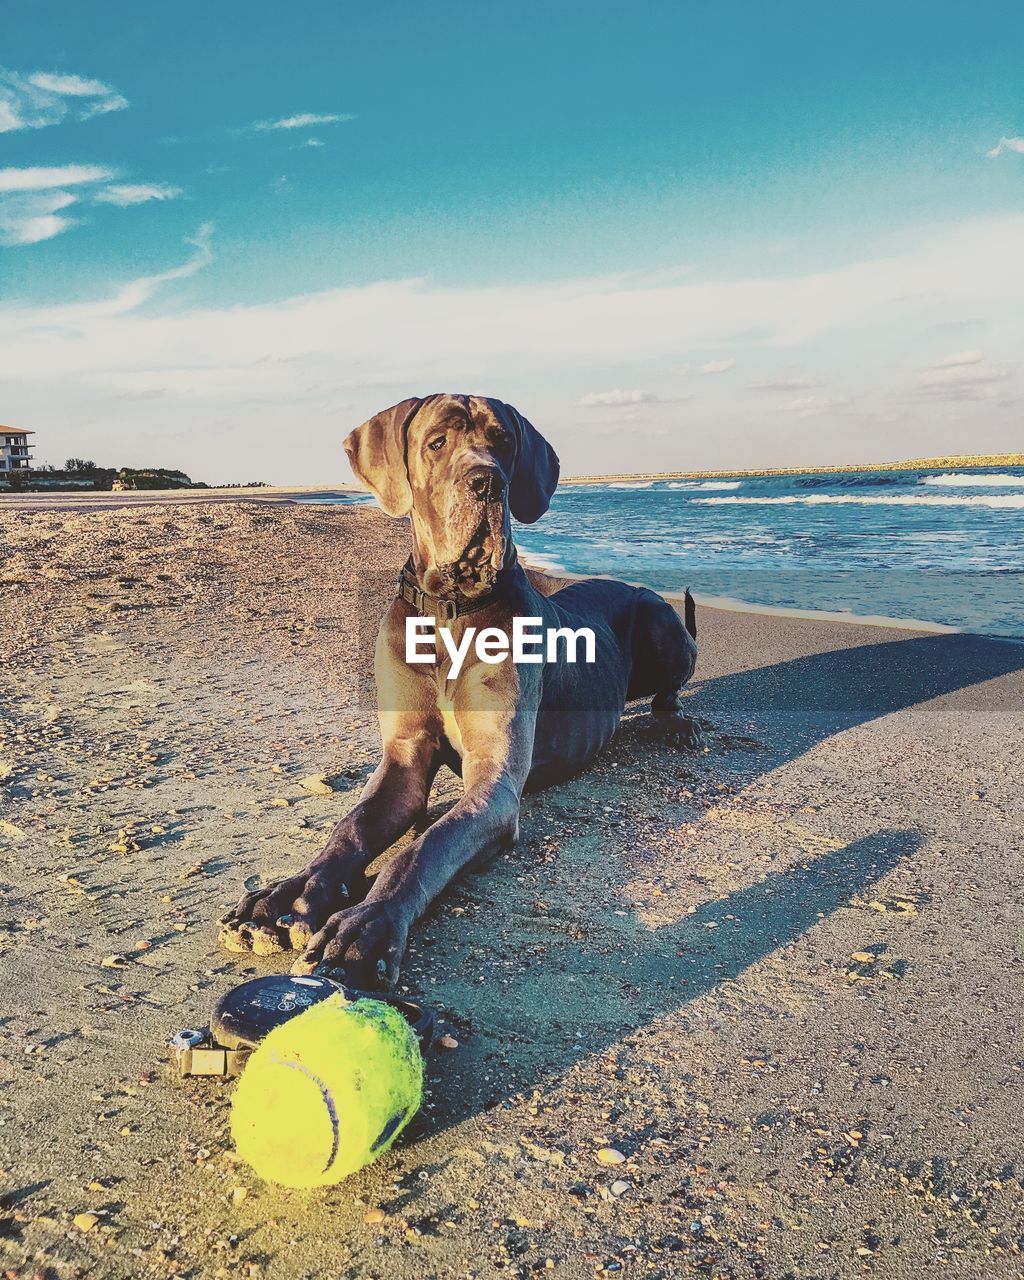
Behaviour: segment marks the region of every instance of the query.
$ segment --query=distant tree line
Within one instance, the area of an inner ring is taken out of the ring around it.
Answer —
[[[209,488],[204,482],[194,482],[185,472],[163,468],[111,468],[98,466],[93,460],[72,457],[65,460],[63,468],[59,469],[49,464],[42,464],[25,472],[12,472],[7,474],[8,488],[13,491],[90,489],[96,491],[127,490],[156,490]]]
[[[204,482],[194,481],[184,472],[166,468],[111,468],[99,466],[93,460],[77,457],[68,457],[60,469],[49,463],[42,463],[28,470],[5,473],[0,480],[0,491],[6,479],[8,491],[71,490],[118,491],[125,490],[205,489],[211,487]],[[231,489],[270,487],[266,481],[251,481],[220,486]]]

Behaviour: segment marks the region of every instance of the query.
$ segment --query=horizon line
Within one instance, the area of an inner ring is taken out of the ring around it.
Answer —
[[[817,474],[855,473],[859,472],[912,470],[957,467],[965,469],[977,469],[1000,466],[1024,467],[1024,453],[948,455],[876,463],[754,468],[628,473],[609,473],[560,477],[559,484],[577,484],[603,482],[733,478]]]

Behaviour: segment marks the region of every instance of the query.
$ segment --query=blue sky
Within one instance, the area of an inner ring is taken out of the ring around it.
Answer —
[[[266,3],[158,6],[57,4],[8,6],[0,95],[0,420],[36,429],[40,459],[82,452],[108,463],[182,465],[201,478],[310,482],[347,476],[337,444],[348,427],[397,398],[437,389],[485,391],[513,401],[557,444],[569,471],[826,462],[1019,446],[1024,134],[1020,55],[1024,18],[1018,4],[640,4],[334,3],[288,7]]]

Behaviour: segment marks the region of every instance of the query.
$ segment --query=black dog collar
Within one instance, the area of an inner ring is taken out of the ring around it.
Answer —
[[[493,587],[482,596],[470,600],[459,595],[453,600],[431,595],[423,591],[416,581],[411,555],[398,576],[398,597],[408,603],[421,615],[431,615],[443,622],[453,621],[462,616],[480,611],[493,603],[502,592],[501,573]]]

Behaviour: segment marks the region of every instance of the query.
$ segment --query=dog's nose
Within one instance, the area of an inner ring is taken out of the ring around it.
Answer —
[[[466,478],[468,487],[473,496],[481,501],[494,501],[500,499],[504,492],[504,479],[496,469],[484,467],[478,467],[469,472]]]

